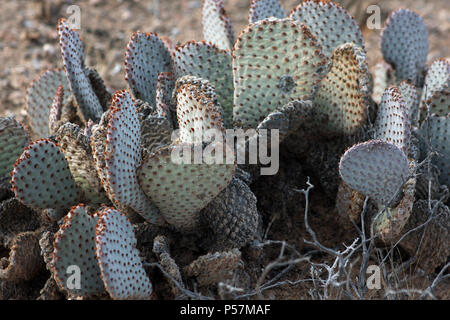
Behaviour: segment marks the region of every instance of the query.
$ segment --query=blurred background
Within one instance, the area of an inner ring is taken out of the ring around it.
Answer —
[[[115,90],[126,88],[123,67],[124,52],[131,35],[135,31],[154,32],[171,38],[175,44],[191,40],[202,40],[201,11],[201,0],[0,0],[0,116],[17,115],[18,120],[22,120],[24,115],[25,91],[31,81],[43,71],[49,68],[62,67],[56,31],[57,20],[62,17],[70,17],[67,8],[72,5],[79,5],[81,16],[80,34],[85,45],[86,57],[86,64],[96,68],[109,87]],[[450,57],[450,40],[448,36],[450,29],[450,0],[342,0],[337,1],[353,15],[362,28],[368,55],[369,67],[373,67],[380,59],[379,38],[380,30],[368,29],[366,25],[367,16],[366,10],[369,5],[378,5],[381,10],[381,27],[391,11],[400,8],[408,8],[416,11],[424,18],[429,33],[430,43],[429,62],[439,57]],[[226,10],[233,24],[236,36],[247,23],[250,0],[224,0]],[[279,0],[287,13],[302,1],[300,0]]]

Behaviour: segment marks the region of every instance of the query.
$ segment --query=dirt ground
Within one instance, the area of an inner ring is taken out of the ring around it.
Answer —
[[[108,86],[115,90],[126,88],[123,66],[125,48],[133,31],[155,32],[170,37],[176,44],[191,40],[202,40],[201,21],[201,0],[84,0],[74,1],[54,0],[12,1],[2,0],[0,14],[0,116],[16,115],[19,120],[24,118],[25,92],[28,84],[43,71],[49,68],[62,67],[55,26],[58,18],[68,17],[66,10],[69,5],[75,4],[81,7],[81,34],[86,50],[87,65],[96,68]],[[304,188],[309,171],[307,167],[299,168],[294,160],[282,152],[281,171],[275,176],[255,183],[251,188],[258,197],[258,208],[261,212],[268,228],[267,239],[286,240],[302,254],[312,249],[304,243],[305,231],[303,216],[304,208],[304,197],[291,190]],[[370,68],[381,58],[379,46],[379,30],[371,30],[365,27],[365,8],[370,4],[377,4],[381,8],[382,24],[391,11],[398,8],[409,8],[421,14],[427,24],[430,42],[429,62],[439,57],[450,57],[450,2],[446,0],[371,0],[361,0],[362,6],[355,5],[358,1],[344,0],[338,2],[352,4],[348,9],[362,26]],[[311,227],[321,230],[320,239],[324,244],[334,247],[339,243],[351,241],[353,235],[335,227],[337,222],[333,213],[334,201],[319,185],[318,180],[312,177],[312,183],[316,186],[311,195]],[[225,0],[225,7],[232,21],[236,35],[246,25],[250,0]],[[263,297],[271,299],[310,299],[309,285],[299,284],[266,291]],[[260,274],[261,268],[279,255],[279,245],[273,245],[266,252],[260,263],[246,268],[255,268],[255,275]],[[299,264],[286,275],[291,281],[308,278],[307,264]],[[280,0],[287,13],[298,4],[301,0]],[[414,287],[425,285],[428,280],[420,277],[407,284]],[[269,273],[266,278],[272,278],[277,273]],[[269,187],[272,192],[268,197],[266,191]],[[244,251],[242,255],[247,256],[253,253]],[[375,298],[381,298],[375,293]],[[448,287],[445,292],[449,295]]]

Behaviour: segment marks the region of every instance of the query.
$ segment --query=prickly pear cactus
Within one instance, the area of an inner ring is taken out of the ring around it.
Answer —
[[[321,125],[320,130],[327,134],[353,134],[364,124],[367,118],[367,111],[369,104],[369,87],[370,77],[367,66],[365,54],[359,47],[352,43],[348,43],[339,46],[334,50],[331,59],[331,68],[327,75],[322,80],[313,101],[318,120]]]
[[[408,174],[409,167],[408,160],[405,155],[399,148],[392,144],[379,140],[372,140],[354,146],[347,150],[342,157],[339,165],[339,169],[341,176],[345,183],[353,189],[366,195],[383,205],[388,206],[392,206],[392,201],[396,199],[396,195],[400,192],[403,185],[406,181]]]
[[[411,126],[417,126],[418,122],[419,104],[418,94],[415,86],[412,84],[404,80],[398,86],[399,91],[405,102],[408,118],[410,122]]]
[[[65,19],[59,19],[57,28],[62,56],[67,77],[69,81],[71,89],[74,95],[81,113],[86,123],[90,119],[95,122],[98,122],[103,112],[100,102],[93,89],[89,78],[86,74],[84,61],[85,57],[81,40],[78,34],[75,30],[71,29],[68,23]]]
[[[64,94],[63,105],[67,103],[71,95],[69,84],[64,70],[58,69],[54,70],[49,70],[44,72],[32,82],[27,91],[26,98],[26,110],[28,117],[28,122],[33,132],[40,138],[45,138],[49,136],[49,123],[50,109],[59,86],[63,86],[65,92]]]
[[[291,101],[298,100],[310,100],[315,92],[318,84],[324,75],[326,60],[318,43],[307,27],[302,24],[298,24],[290,19],[277,19],[269,18],[248,26],[243,30],[235,44],[233,55],[234,101],[233,119],[235,126],[246,128],[255,128],[267,115]]]
[[[218,101],[223,109],[224,115],[224,119],[226,126],[231,125],[233,108],[233,85],[232,62],[232,58],[229,52],[219,49],[215,46],[204,42],[196,42],[192,41],[184,44],[176,49],[174,57],[175,65],[175,71],[176,79],[187,75],[207,79],[211,85],[213,85],[216,92]]]
[[[107,198],[97,174],[91,148],[89,144],[89,139],[76,124],[67,123],[61,126],[56,134],[56,139],[67,161],[73,177],[77,184],[83,192],[89,203],[94,205],[108,202],[108,198]]]
[[[428,41],[428,33],[423,18],[414,12],[408,9],[400,9],[393,12],[387,19],[385,27],[381,33],[381,48],[384,59],[387,63],[391,64],[395,70],[397,83],[403,80],[408,80],[415,85],[422,86],[423,74],[428,53],[429,46]]]
[[[103,282],[107,291],[112,298],[117,300],[150,299],[153,292],[152,284],[143,267],[142,262],[139,256],[139,252],[136,248],[137,241],[135,237],[133,227],[125,215],[118,211],[112,208],[104,208],[100,213],[95,236],[96,248],[96,252]]]
[[[221,110],[210,97],[207,91],[202,90],[202,86],[190,83],[180,85],[177,89],[177,116],[179,127],[179,138],[181,142],[190,143],[195,143],[210,142],[213,137],[217,134],[222,135],[224,131]]]
[[[439,180],[444,185],[450,186],[450,142],[449,138],[450,132],[450,115],[444,116],[431,115],[424,123],[421,128],[423,136],[429,139],[432,149],[438,153],[433,159],[434,164],[440,169]]]
[[[231,165],[225,162],[227,153],[232,155],[232,151],[220,143],[212,143],[202,151],[202,145],[180,144],[161,149],[144,159],[138,173],[140,185],[148,197],[157,205],[165,219],[169,224],[180,230],[192,231],[199,224],[199,212],[230,183],[235,169],[233,154]],[[217,155],[222,163],[213,163],[217,160],[216,152],[224,152]],[[198,155],[202,156],[198,161]]]
[[[155,101],[157,79],[160,72],[173,72],[173,66],[171,54],[166,46],[156,33],[149,33],[135,32],[132,36],[130,41],[127,46],[125,57],[126,80],[135,98],[143,100],[153,105]]]
[[[259,218],[256,204],[257,200],[255,196],[248,186],[239,179],[233,178],[229,185],[210,202],[206,208],[202,210],[202,217],[207,221],[210,228],[216,237],[215,249],[219,250],[223,250],[235,248],[240,248],[250,242],[254,238],[258,228]]]
[[[281,5],[279,0],[252,0],[251,5],[250,3],[249,17],[248,19],[250,24],[255,23],[261,20],[271,17],[279,18],[281,19],[286,17],[286,14]]]
[[[353,43],[364,51],[364,42],[361,31],[353,17],[344,9],[337,4],[330,1],[318,0],[305,0],[290,13],[289,17],[301,23],[304,23],[311,31],[321,45],[323,52],[326,56],[331,57],[336,47],[345,43]]]
[[[48,208],[57,209],[67,209],[80,200],[82,194],[75,181],[70,171],[68,163],[60,149],[55,143],[49,140],[42,139],[32,142],[24,151],[15,164],[12,173],[11,185],[16,197],[23,203],[28,206],[35,209],[44,209]]]
[[[108,117],[108,124],[106,132],[106,141],[104,149],[105,169],[105,176],[103,182],[109,197],[114,203],[131,207],[148,221],[155,224],[163,224],[164,222],[159,214],[157,209],[146,196],[138,184],[136,169],[140,164],[140,157],[141,153],[140,146],[140,127],[135,105],[128,91],[123,90],[115,93],[113,97],[111,106]]]
[[[408,155],[410,142],[410,123],[406,107],[406,103],[397,87],[389,87],[384,92],[381,103],[379,107],[377,118],[375,124],[375,139],[379,139],[390,143],[396,146],[403,151],[405,155]]]
[[[48,129],[50,134],[55,134],[58,129],[60,123],[59,122],[61,119],[63,105],[64,95],[64,88],[61,84],[57,89],[55,96],[51,105],[50,106],[50,112],[48,122]]]
[[[203,0],[202,7],[202,18],[203,36],[205,40],[215,45],[222,50],[227,50],[231,51],[234,43],[234,32],[229,18],[228,18],[224,8],[223,0]]]
[[[395,76],[395,72],[391,65],[385,62],[386,61],[381,61],[374,66],[373,73],[373,83],[374,81],[373,89],[372,98],[375,103],[380,104],[381,102],[382,96],[386,88],[387,88],[396,84]]]
[[[424,88],[422,92],[421,101],[421,109],[424,119],[427,112],[441,116],[445,116],[450,113],[450,63],[448,59],[441,58],[434,61],[429,68],[425,80]]]
[[[172,119],[170,109],[171,96],[175,85],[175,81],[174,77],[171,73],[165,72],[161,72],[158,76],[156,85],[155,106],[158,115],[167,118],[172,124]]]
[[[82,204],[72,208],[65,218],[63,224],[55,236],[53,257],[51,265],[54,277],[59,287],[64,290],[72,294],[79,296],[90,296],[100,294],[104,292],[105,288],[101,278],[100,269],[97,263],[95,240],[96,235],[97,215],[90,215],[86,207]],[[72,275],[79,270],[80,274],[79,287],[74,282]]]
[[[7,177],[13,168],[14,164],[18,157],[22,154],[23,150],[29,143],[29,135],[21,124],[13,117],[9,117],[5,118],[0,118],[0,184],[3,178]]]

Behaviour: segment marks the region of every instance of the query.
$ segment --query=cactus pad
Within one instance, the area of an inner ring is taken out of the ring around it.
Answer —
[[[254,128],[271,112],[294,100],[307,100],[312,98],[318,84],[323,76],[326,60],[316,39],[304,25],[299,25],[290,19],[277,19],[269,18],[246,27],[242,32],[236,42],[233,53],[234,101],[233,119],[236,126],[246,128]]]
[[[136,244],[137,244],[133,228],[126,216],[113,208],[105,208],[99,215],[99,219],[96,232],[96,251],[102,278],[107,291],[113,299],[121,300],[124,299],[150,299],[153,291],[152,285],[143,267]]]
[[[222,119],[221,111],[210,97],[211,95],[202,90],[201,86],[190,83],[182,84],[177,88],[177,117],[180,130],[180,142],[193,143],[211,142],[211,137],[208,130],[213,130],[215,135],[217,133],[221,134],[224,130]]]
[[[48,123],[49,128],[48,129],[50,134],[53,134],[58,130],[59,122],[61,119],[63,105],[64,95],[64,88],[61,84],[57,89],[55,96],[52,103],[50,107],[50,112],[49,116]]]
[[[248,18],[250,25],[264,19],[271,17],[279,18],[281,19],[286,17],[286,14],[281,5],[279,0],[252,0],[250,7],[249,14],[249,18]]]
[[[429,113],[438,115],[439,116],[445,116],[450,113],[450,63],[448,59],[441,59],[434,60],[429,69],[425,78],[425,83],[421,99],[421,110],[426,111],[427,106],[429,109]]]
[[[215,46],[204,42],[195,42],[191,41],[177,48],[174,58],[175,64],[175,74],[177,78],[187,75],[207,79],[211,85],[213,85],[216,91],[218,101],[223,108],[225,125],[231,124],[233,104],[233,85],[232,62],[232,58],[229,52],[219,49]]]
[[[418,121],[419,103],[418,94],[415,86],[412,84],[404,80],[397,86],[405,102],[408,118],[412,126],[413,125],[417,125]]]
[[[84,53],[81,40],[78,34],[75,30],[71,29],[68,23],[65,19],[60,19],[58,22],[58,30],[59,42],[63,59],[64,65],[71,89],[74,95],[81,113],[86,123],[90,119],[95,122],[98,122],[102,114],[103,110],[98,98],[93,89],[89,77],[85,74]]]
[[[135,106],[130,94],[126,90],[118,91],[114,94],[108,118],[108,123],[104,156],[105,158],[105,171],[106,175],[103,184],[108,186],[104,188],[108,193],[109,198],[115,203],[119,203],[130,207],[140,214],[151,223],[162,224],[162,219],[154,206],[146,196],[138,184],[136,171],[140,161],[141,150],[140,145],[140,127]]]
[[[375,139],[382,140],[393,144],[402,150],[408,156],[410,141],[410,123],[406,107],[406,103],[397,87],[388,87],[383,95],[381,103],[379,107],[377,118],[375,124]]]
[[[408,161],[404,153],[396,146],[380,140],[373,140],[358,144],[348,149],[342,157],[339,165],[339,169],[341,176],[345,183],[355,190],[362,193],[367,196],[384,205],[388,206],[405,182],[407,178],[409,166]]]
[[[160,72],[172,72],[173,66],[172,60],[170,52],[156,33],[149,33],[135,32],[132,36],[130,41],[127,46],[125,57],[125,61],[126,79],[131,90],[135,98],[143,100],[153,105],[155,101],[157,79]]]
[[[30,207],[36,209],[44,209],[48,208],[59,209],[68,209],[81,198],[81,193],[76,184],[69,169],[68,163],[60,149],[56,144],[49,140],[38,140],[31,143],[24,151],[15,164],[12,173],[11,186],[16,196],[21,202]]]
[[[324,131],[331,134],[350,134],[354,133],[363,125],[367,118],[367,114],[370,76],[369,74],[365,55],[361,49],[352,43],[348,43],[339,46],[335,49],[331,58],[331,69],[327,75],[322,80],[313,101],[318,118],[321,123],[325,125]]]
[[[353,17],[347,11],[331,1],[317,0],[306,0],[299,5],[290,13],[289,17],[297,21],[306,25],[322,46],[323,52],[326,56],[330,57],[337,46],[342,44],[352,42],[364,50],[364,43],[361,31]]]
[[[13,168],[14,164],[18,157],[22,154],[23,150],[29,143],[29,137],[23,126],[12,117],[8,117],[6,118],[0,118],[0,180],[9,174]]]
[[[68,162],[70,170],[74,179],[90,203],[95,204],[107,203],[108,200],[98,177],[93,158],[91,148],[89,144],[89,138],[83,134],[82,130],[76,125],[71,123],[67,123],[61,126],[56,135],[57,142]]]
[[[52,271],[59,287],[73,294],[80,296],[89,296],[103,293],[105,289],[100,276],[100,269],[97,263],[95,242],[96,228],[98,217],[89,215],[85,206],[81,204],[72,208],[65,218],[64,222],[55,236],[52,266]],[[74,271],[69,269],[70,266],[78,267],[80,272],[80,288],[73,287],[70,278]]]
[[[108,88],[106,86],[103,80],[99,74],[98,73],[96,69],[88,67],[85,68],[85,73],[87,77],[96,96],[97,96],[103,111],[105,111],[109,108],[109,104],[112,97],[112,95]]]
[[[205,40],[215,45],[222,50],[227,50],[231,51],[234,43],[234,32],[229,18],[228,18],[224,8],[223,0],[203,0],[202,9],[202,18],[203,36]]]
[[[450,186],[450,138],[449,140],[450,132],[450,115],[440,117],[433,115],[428,118],[428,123],[424,123],[422,130],[427,130],[429,135],[424,134],[430,138],[430,139],[433,150],[437,151],[438,155],[434,157],[433,161],[440,171],[439,180],[441,183]]]
[[[189,144],[180,144],[161,149],[146,158],[139,170],[139,182],[145,192],[158,207],[168,223],[180,230],[191,230],[197,225],[200,211],[229,184],[234,173],[235,164],[226,164],[223,158],[218,160],[223,160],[224,164],[209,164],[214,160],[215,155],[202,150],[200,144],[195,147]],[[202,164],[195,164],[194,152],[202,155]],[[224,146],[220,143],[208,145],[216,150],[224,150]],[[182,158],[190,156],[190,163],[183,163]],[[225,149],[224,155],[232,150]]]
[[[62,85],[65,91],[63,105],[68,102],[71,95],[69,84],[65,72],[59,69],[51,70],[46,71],[33,81],[27,91],[26,98],[26,110],[30,127],[37,136],[41,138],[46,138],[49,134],[49,123],[50,107],[56,94],[57,88]]]
[[[381,32],[381,48],[384,60],[394,67],[396,75],[396,79],[398,83],[403,80],[409,80],[414,84],[420,86],[422,81],[422,74],[424,70],[429,48],[428,37],[426,26],[423,20],[419,15],[412,11],[407,9],[400,9],[393,12],[389,17],[386,22],[385,28]]]
[[[248,186],[239,179],[234,178],[229,185],[210,202],[206,208],[202,210],[202,215],[207,222],[210,228],[216,236],[216,248],[222,250],[236,248],[240,248],[252,240],[255,236],[258,227],[259,217],[256,205],[257,200],[255,196]]]
[[[210,253],[200,257],[189,265],[184,270],[189,277],[197,277],[197,279],[199,286],[206,286],[216,284],[219,282],[224,282],[232,278],[239,264],[241,257],[241,252],[236,248],[229,251]]]
[[[391,65],[387,63],[383,60],[374,66],[373,75],[374,75],[373,80],[374,84],[373,89],[372,98],[377,104],[381,104],[381,99],[385,89],[392,85],[396,85],[395,77],[395,73]]]

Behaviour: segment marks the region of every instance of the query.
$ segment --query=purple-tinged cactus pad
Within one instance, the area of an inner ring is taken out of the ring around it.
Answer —
[[[230,149],[220,143],[212,143],[203,150],[201,145],[181,144],[160,149],[146,158],[139,170],[139,182],[148,197],[157,205],[167,222],[179,230],[191,231],[197,226],[199,218],[199,211],[203,208],[229,184],[233,176],[235,167],[234,162],[234,155]],[[227,165],[225,157],[228,153],[231,157],[232,163]],[[221,156],[214,151],[223,152]],[[221,163],[214,162],[217,158]]]
[[[281,5],[279,0],[252,0],[250,5],[249,16],[248,21],[249,19],[249,24],[255,23],[258,21],[271,17],[279,18],[281,19],[286,17],[286,14]]]
[[[334,134],[353,134],[364,124],[367,118],[367,112],[368,104],[370,75],[368,69],[364,52],[357,46],[351,43],[347,43],[339,46],[334,50],[331,59],[331,69],[326,76],[322,80],[313,101],[319,124],[319,129],[325,133]]]
[[[81,197],[81,193],[70,171],[68,163],[60,149],[55,143],[49,140],[43,139],[32,142],[17,160],[14,166],[12,173],[11,185],[16,197],[23,203],[28,206],[35,209],[67,209],[79,201]]]
[[[112,202],[131,207],[148,221],[157,224],[163,224],[163,220],[159,214],[157,209],[146,196],[138,184],[137,175],[137,168],[140,164],[141,146],[140,126],[134,102],[128,91],[118,91],[114,94],[108,118],[108,122],[104,155],[105,161],[105,177],[103,184],[108,186],[104,188]]]
[[[326,60],[319,44],[306,26],[297,24],[292,19],[280,19],[268,18],[246,27],[241,33],[235,44],[233,54],[234,100],[233,120],[236,127],[256,128],[259,123],[273,111],[295,100],[310,100],[315,92],[320,81],[324,75]]]
[[[379,140],[371,140],[371,141],[360,143],[347,150],[340,160],[339,168],[340,174],[345,183],[355,190],[362,193],[367,196],[384,205],[389,205],[406,181],[409,167],[407,158],[403,152],[396,146],[387,142]]]
[[[229,52],[219,49],[215,46],[204,42],[197,42],[191,41],[177,48],[174,58],[175,64],[175,74],[177,78],[187,75],[197,77],[208,80],[210,84],[214,87],[217,95],[217,99],[223,109],[224,115],[224,121],[227,126],[231,125],[233,108],[233,85],[232,58]]]
[[[450,112],[450,60],[441,58],[434,61],[428,70],[426,77],[421,99],[421,110],[426,114],[428,108],[430,114],[435,114],[438,116],[447,116]],[[425,118],[424,114],[423,118]]]
[[[423,80],[422,75],[424,70],[429,48],[428,37],[428,33],[423,18],[414,12],[408,9],[400,9],[393,12],[386,21],[386,26],[381,32],[381,49],[385,61],[392,65],[395,70],[397,83],[403,80],[408,80],[417,86],[421,86]]]
[[[127,46],[125,57],[126,80],[135,98],[140,99],[154,105],[155,101],[157,79],[160,72],[173,72],[173,64],[171,55],[168,49],[156,33],[151,33],[135,32],[132,36],[130,41]]]
[[[196,85],[192,83],[186,83],[177,87],[177,118],[180,131],[179,133],[180,141],[188,143],[195,143],[210,142],[212,137],[213,137],[217,134],[222,135],[224,131],[222,119],[221,111],[210,97],[209,93],[204,91],[200,85]],[[213,131],[211,135],[209,130]]]
[[[223,0],[203,0],[202,7],[202,18],[203,36],[206,41],[211,43],[223,50],[232,50],[234,39],[234,32],[230,20],[227,15],[224,8]]]
[[[375,139],[382,140],[393,144],[402,150],[408,156],[410,141],[410,122],[408,116],[406,103],[397,87],[389,87],[384,92],[381,103],[379,107],[377,118],[375,124]]]
[[[105,291],[96,257],[96,245],[95,241],[96,233],[96,228],[98,217],[95,215],[91,216],[84,205],[82,204],[72,208],[65,218],[63,224],[55,236],[52,264],[52,273],[59,287],[77,296],[90,296],[103,293]],[[78,288],[74,277],[76,271],[80,271],[80,279]]]
[[[124,214],[112,208],[105,208],[100,212],[98,223],[96,229],[96,252],[101,273],[101,277],[110,296],[115,300],[136,299],[151,299],[153,289],[152,284],[144,269],[136,246],[137,242],[132,225]]]
[[[49,136],[49,122],[50,108],[59,86],[63,86],[65,91],[64,96],[63,105],[67,103],[72,94],[71,93],[68,81],[64,70],[57,69],[55,70],[50,70],[46,71],[33,81],[27,90],[26,99],[26,111],[29,124],[33,132],[40,138],[45,138]]]
[[[59,38],[59,42],[63,59],[64,65],[71,89],[74,95],[81,113],[86,123],[90,119],[95,122],[98,122],[103,112],[100,102],[93,89],[89,77],[85,74],[84,53],[82,43],[78,34],[75,30],[71,29],[68,23],[65,19],[59,19],[57,29]]]
[[[0,118],[0,180],[5,177],[7,177],[13,168],[14,164],[19,156],[22,154],[23,150],[29,143],[30,138],[28,134],[24,128],[20,123],[16,121],[14,117],[8,117],[6,118]]]
[[[289,17],[297,21],[306,25],[321,44],[323,52],[326,56],[330,57],[337,46],[351,42],[358,46],[364,50],[364,42],[361,31],[353,17],[344,9],[337,4],[330,1],[318,0],[306,0],[291,11]]]

